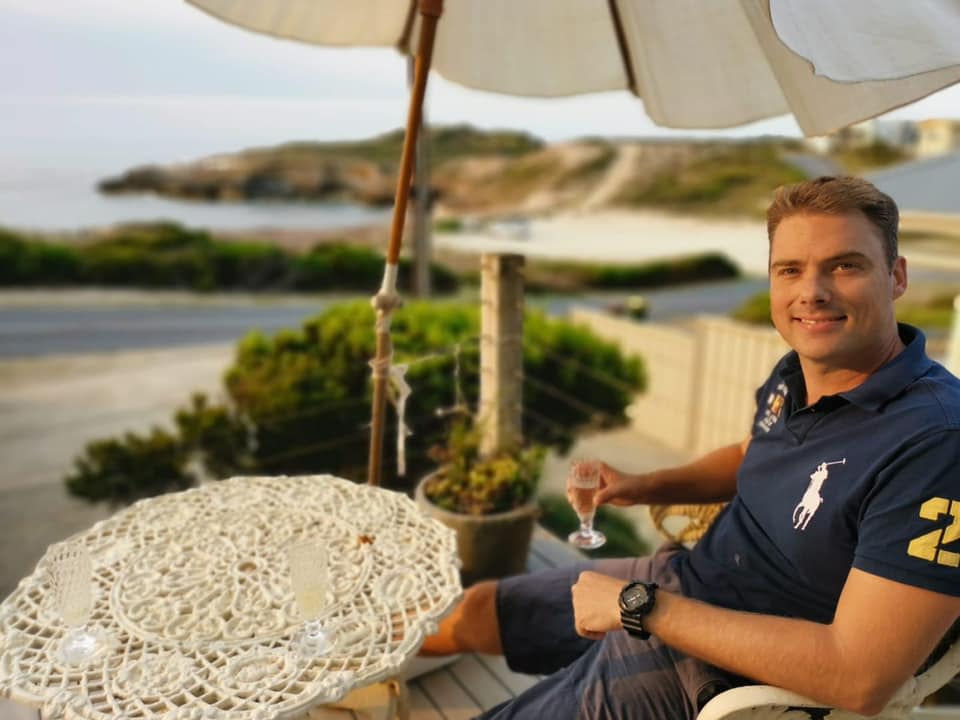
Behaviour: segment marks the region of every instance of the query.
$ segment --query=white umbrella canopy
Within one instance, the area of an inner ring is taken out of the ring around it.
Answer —
[[[436,34],[431,67],[448,80],[476,89],[515,95],[547,97],[625,89],[641,97],[647,115],[658,125],[677,128],[722,128],[792,112],[805,135],[821,135],[892,109],[960,81],[960,4],[953,0],[621,0],[446,0]],[[401,52],[413,54],[421,25],[416,0],[187,0],[218,18],[255,31],[320,45],[397,47]]]
[[[820,135],[914,101],[960,80],[960,0],[681,0],[186,0],[217,18],[253,31],[319,45],[396,47],[401,53],[417,56],[382,288],[372,299],[377,315],[368,483],[380,483],[384,416],[391,359],[390,318],[399,301],[395,285],[416,141],[428,72],[431,67],[451,81],[477,89],[515,95],[549,97],[625,89],[642,99],[647,115],[658,125],[677,128],[722,128],[791,112],[806,135]]]

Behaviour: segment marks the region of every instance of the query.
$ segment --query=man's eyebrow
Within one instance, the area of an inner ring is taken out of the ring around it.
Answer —
[[[845,260],[857,260],[870,262],[869,258],[866,254],[859,251],[850,251],[826,258],[824,262],[835,262]]]
[[[869,256],[859,251],[849,251],[825,258],[819,262],[823,264],[833,263],[846,260],[858,260],[864,262],[870,262]],[[770,263],[770,267],[775,268],[795,266],[803,264],[801,260],[788,258],[774,261]]]

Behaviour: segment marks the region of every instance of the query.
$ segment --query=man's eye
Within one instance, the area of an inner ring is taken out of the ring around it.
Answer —
[[[798,269],[791,267],[782,267],[778,269],[776,274],[781,277],[787,277],[795,275],[798,273]]]
[[[841,271],[853,271],[858,269],[859,265],[853,262],[838,262],[835,267]]]

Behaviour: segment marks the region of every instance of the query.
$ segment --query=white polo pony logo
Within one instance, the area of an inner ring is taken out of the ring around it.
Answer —
[[[824,462],[819,464],[814,472],[810,474],[810,482],[800,502],[793,511],[793,528],[804,531],[812,518],[824,501],[820,492],[825,481],[828,477],[828,466],[838,464],[845,464],[846,457],[840,461]]]

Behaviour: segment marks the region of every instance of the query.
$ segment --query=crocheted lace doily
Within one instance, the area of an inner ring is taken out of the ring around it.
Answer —
[[[412,501],[402,494],[325,476],[236,478],[139,502],[72,538],[88,546],[94,567],[92,624],[105,629],[114,639],[107,653],[79,669],[59,663],[56,651],[66,629],[54,606],[46,555],[0,607],[0,694],[44,710],[44,717],[134,719],[158,717],[195,720],[222,717],[266,720],[298,716],[311,706],[336,701],[353,688],[396,674],[461,595],[454,532],[421,514]],[[290,639],[303,624],[291,590],[285,548],[310,538],[327,546],[333,602],[328,604],[321,621],[336,637],[330,654],[307,660],[290,648]]]

